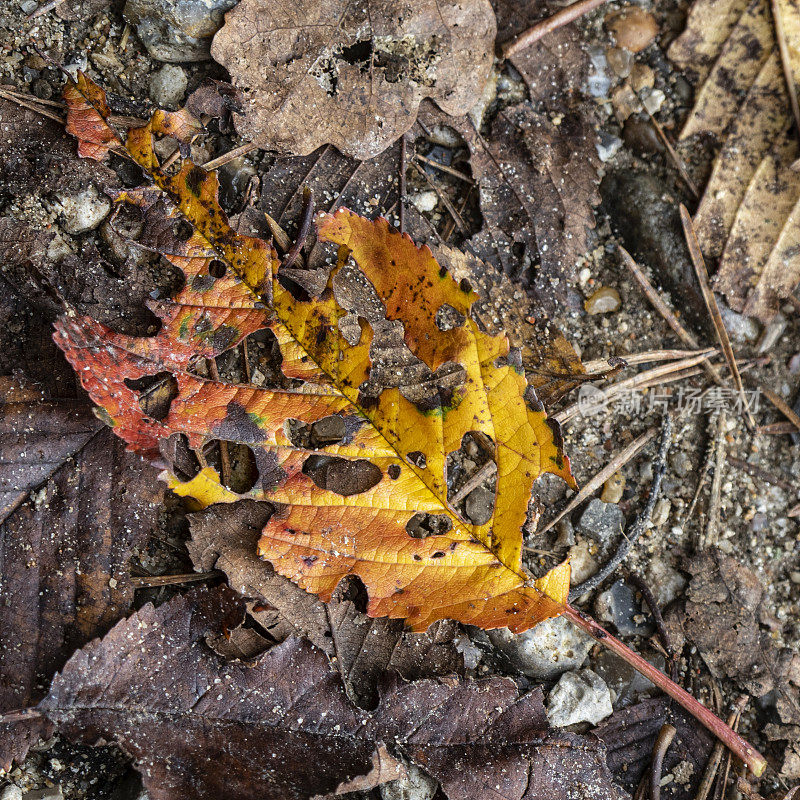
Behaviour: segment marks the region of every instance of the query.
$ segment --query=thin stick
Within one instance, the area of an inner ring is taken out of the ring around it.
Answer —
[[[212,171],[237,158],[251,152],[257,148],[257,145],[250,143],[245,144],[233,149],[222,155],[205,163],[202,167],[207,171]]]
[[[677,732],[676,728],[670,724],[665,723],[660,730],[653,747],[650,774],[650,800],[660,800],[660,784],[663,766],[664,757]]]
[[[689,347],[696,349],[700,347],[698,340],[685,328],[654,287],[635,261],[625,249],[620,246],[618,248],[624,262],[636,280],[642,290],[653,306],[661,315],[670,327],[681,340],[685,344]],[[719,372],[712,364],[704,365],[705,370],[714,381],[721,386],[724,382]]]
[[[314,211],[314,200],[313,193],[307,185],[303,190],[303,206],[300,226],[297,235],[296,239],[292,246],[286,254],[281,264],[281,269],[288,269],[293,265],[300,255],[309,233],[312,225]]]
[[[561,10],[550,17],[540,21],[521,33],[501,45],[501,51],[504,58],[510,58],[539,40],[553,31],[577,19],[602,5],[607,0],[579,0],[579,1]]]
[[[695,798],[695,800],[706,800],[712,786],[722,757],[724,746],[722,742],[717,740],[704,770]],[[742,712],[747,701],[747,695],[740,695],[737,699],[727,719],[727,725],[732,727]]]
[[[563,510],[546,525],[537,532],[537,534],[544,534],[554,527],[563,517],[569,513],[595,491],[604,484],[607,479],[631,460],[658,432],[658,428],[654,426],[650,428],[638,437],[619,453],[604,467],[584,485]]]
[[[800,136],[800,107],[795,86],[790,54],[786,39],[781,12],[777,0],[769,0],[774,24],[775,33],[783,69],[786,86],[789,95],[790,103],[796,127],[796,135]]]
[[[429,165],[458,179],[471,185],[475,186],[475,181],[463,173],[447,165],[442,164],[436,161],[423,156],[417,153],[413,158],[416,161]]]
[[[708,359],[716,351],[711,349],[706,351],[701,351],[695,356],[650,369],[612,385],[602,392],[602,401],[606,403],[620,394],[631,389],[642,388],[656,380],[660,383],[668,382],[667,378],[674,373],[679,374],[684,370],[694,366]],[[560,423],[564,423],[582,410],[582,405],[579,401],[552,416]]]
[[[0,89],[0,97],[52,120],[62,125],[64,124],[64,118],[50,112],[43,108],[37,107],[33,102],[28,102],[20,97],[12,94]]]
[[[798,486],[773,475],[766,470],[759,466],[733,456],[728,455],[727,459],[730,464],[738,468],[752,476],[779,487],[788,492],[798,492]]]
[[[31,20],[40,16],[59,6],[65,0],[47,0],[49,1],[40,6],[25,18]]]
[[[131,577],[129,580],[132,586],[137,589],[150,588],[159,586],[183,584],[202,581],[217,577],[221,574],[218,570],[209,572],[156,576],[136,577]]]
[[[689,251],[708,311],[711,317],[716,333],[733,378],[737,390],[743,405],[747,427],[751,431],[755,431],[756,425],[746,401],[743,385],[731,344],[718,307],[716,299],[711,288],[708,274],[689,213],[685,206],[680,204],[680,215]]]
[[[767,386],[761,383],[756,383],[759,389],[773,405],[778,410],[800,431],[800,416],[775,392]]]
[[[402,134],[400,142],[400,159],[398,181],[398,190],[399,194],[398,203],[398,210],[399,230],[401,234],[405,232],[405,213],[406,191],[406,171],[407,147],[405,134]]]
[[[717,415],[715,437],[714,464],[714,472],[710,492],[708,517],[704,535],[701,540],[701,548],[717,545],[719,537],[720,511],[722,481],[726,457],[725,432],[727,425],[727,415],[724,410],[720,409]]]
[[[66,106],[65,102],[51,100],[37,97],[31,93],[22,91],[11,85],[3,84],[0,88],[1,89],[9,94],[28,100],[33,103],[52,107],[64,110]]]
[[[647,504],[635,521],[629,532],[624,532],[617,550],[607,563],[592,576],[571,590],[568,597],[572,600],[595,588],[607,578],[626,557],[648,525],[660,492],[661,485],[666,468],[666,461],[672,438],[672,420],[670,414],[665,414],[662,425],[659,449],[654,462],[654,476]]]
[[[800,430],[793,423],[783,421],[759,426],[756,433],[768,435],[788,435],[796,433]]]
[[[629,580],[641,594],[652,615],[660,641],[669,662],[672,681],[677,679],[677,669],[676,656],[659,606],[648,583],[636,573],[632,572],[627,575]]]
[[[625,362],[628,366],[647,363],[676,360],[684,358],[689,358],[698,354],[698,350],[684,350],[666,349],[662,350],[643,351],[639,353],[629,354],[625,354],[617,357]],[[602,373],[609,369],[609,364],[607,359],[596,359],[588,362],[583,362],[584,368],[588,374],[596,373]]]
[[[495,474],[497,470],[495,461],[488,461],[459,489],[449,501],[450,506],[455,506],[460,502],[483,482]]]
[[[756,777],[761,777],[767,765],[765,759],[750,743],[745,740],[685,690],[670,680],[667,676],[604,629],[599,624],[570,605],[565,604],[564,616],[610,650],[618,655],[683,707],[712,733],[737,757],[744,762]]]
[[[642,103],[642,105],[649,116],[651,122],[656,132],[674,163],[678,171],[695,199],[699,198],[700,194],[696,186],[687,171],[683,161],[673,147],[661,125],[654,115],[651,113],[646,104]]]

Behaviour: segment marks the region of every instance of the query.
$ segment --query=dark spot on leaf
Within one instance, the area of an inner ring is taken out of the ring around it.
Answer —
[[[172,230],[173,234],[179,241],[184,242],[188,241],[192,237],[193,231],[192,225],[186,219],[179,219],[173,225]]]
[[[407,454],[407,460],[416,466],[421,469],[425,469],[427,464],[426,456],[420,451],[413,451]]]
[[[392,464],[388,467],[387,471],[389,476],[392,480],[398,479],[401,473],[401,468],[396,464]]]
[[[366,459],[351,460],[338,457],[321,455],[313,455],[306,459],[302,471],[312,479],[317,486],[344,496],[349,496],[362,493],[372,488],[381,481],[383,474],[379,467]]]
[[[200,195],[203,183],[206,173],[203,169],[197,166],[194,166],[187,175],[186,180],[187,187],[197,198]]]
[[[314,563],[318,560],[318,557],[313,555],[309,556],[302,556],[301,559],[306,567],[312,567]]]
[[[468,294],[472,291],[471,285],[467,279],[463,278],[459,283],[459,287],[461,291]]]

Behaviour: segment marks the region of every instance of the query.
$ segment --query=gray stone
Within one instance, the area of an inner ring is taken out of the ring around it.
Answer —
[[[738,313],[729,308],[722,302],[718,300],[718,304],[721,316],[726,329],[731,339],[739,343],[754,342],[759,337],[760,329],[758,322],[751,318]]]
[[[610,588],[599,595],[596,602],[596,612],[602,620],[612,622],[620,634],[627,635],[651,635],[655,629],[650,615],[643,613],[640,603],[636,599],[634,592],[623,580],[618,580]]]
[[[23,795],[21,789],[17,786],[12,784],[6,787],[0,795],[0,800],[22,800]]]
[[[151,77],[150,90],[150,97],[158,107],[171,110],[177,109],[182,103],[187,86],[188,79],[184,69],[175,64],[165,64]]]
[[[620,536],[624,527],[624,515],[618,504],[604,503],[599,499],[593,498],[582,513],[576,526],[577,532],[590,538],[597,542],[599,546],[601,558],[605,556],[612,548]]]
[[[647,581],[657,603],[662,609],[677,598],[686,586],[688,580],[659,556],[654,556],[650,562],[647,572]]]
[[[555,617],[543,622],[532,629],[519,634],[513,634],[506,628],[488,631],[488,636],[493,645],[504,654],[515,669],[532,678],[539,681],[554,679],[566,671],[576,669],[583,664],[594,642],[592,637],[578,629],[563,617]]]
[[[57,204],[56,209],[60,214],[59,222],[62,229],[67,233],[75,235],[94,229],[102,222],[111,210],[111,199],[105,195],[101,194],[93,184],[75,194],[61,194],[56,196]]]
[[[786,330],[788,323],[786,317],[779,312],[764,328],[757,346],[757,353],[761,355],[765,354],[772,349]]]
[[[611,694],[612,704],[615,709],[630,705],[636,702],[645,694],[655,689],[654,684],[642,675],[620,657],[610,651],[604,650],[598,656],[593,665],[596,673],[601,677],[608,687]],[[658,667],[663,668],[664,661],[661,657]]]
[[[432,800],[437,791],[438,785],[437,781],[430,777],[415,765],[408,763],[407,768],[407,773],[405,777],[382,784],[379,789],[382,800]]]
[[[210,44],[212,38],[222,25],[224,12],[236,5],[236,0],[128,0],[124,10],[125,19],[136,29],[137,34],[152,58],[166,62],[196,62],[210,59]]]
[[[578,672],[566,672],[549,694],[546,706],[549,723],[554,727],[564,727],[584,722],[595,725],[613,713],[613,708],[609,688],[600,676],[591,670],[587,669]]]
[[[465,511],[467,516],[474,525],[482,525],[489,521],[492,515],[494,506],[494,493],[484,487],[476,487],[467,497],[465,503]]]

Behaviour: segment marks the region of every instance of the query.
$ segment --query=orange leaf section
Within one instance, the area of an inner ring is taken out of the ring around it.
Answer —
[[[523,375],[507,362],[507,338],[483,334],[469,313],[478,296],[439,266],[428,249],[395,232],[383,218],[372,222],[343,209],[318,221],[318,238],[339,245],[339,259],[320,298],[295,299],[279,282],[279,260],[269,243],[233,232],[217,200],[217,177],[186,160],[170,170],[162,168],[153,146],[155,136],[184,137],[186,128],[181,116],[158,111],[146,126],[129,131],[126,149],[156,185],[120,194],[117,202],[137,205],[146,215],[145,230],[168,260],[185,273],[185,286],[170,300],[151,304],[164,325],[154,338],[121,336],[84,317],[61,319],[55,337],[92,397],[131,448],[156,461],[165,439],[183,433],[194,449],[215,438],[250,445],[260,474],[254,488],[241,496],[224,487],[216,471],[208,466],[189,481],[167,476],[171,488],[202,506],[247,497],[274,502],[277,509],[264,530],[258,550],[280,573],[327,600],[344,575],[358,575],[368,589],[370,614],[404,618],[413,629],[424,629],[437,619],[450,618],[487,628],[507,626],[518,632],[561,612],[570,585],[566,562],[535,582],[524,570],[521,557],[522,530],[535,480],[547,470],[575,485],[558,434],[532,396]],[[407,350],[429,368],[439,390],[424,401],[411,401],[398,386],[364,394],[373,367],[373,325],[362,317],[360,339],[345,338],[339,322],[353,311],[339,294],[336,278],[351,258],[383,303],[387,319],[401,324]],[[493,444],[498,475],[494,514],[484,526],[469,525],[448,505],[447,458],[470,432]],[[237,345],[248,333],[270,327],[283,356],[283,375],[304,380],[298,388],[260,388],[209,380],[196,373],[196,363]],[[309,463],[320,456],[367,463],[371,480],[351,490],[336,491],[314,478]],[[169,372],[178,391],[163,419],[152,420],[141,410],[136,382]],[[345,434],[339,441],[311,450],[293,444],[287,422],[309,425],[326,417],[340,417]],[[441,515],[450,523],[448,532],[421,538],[411,537],[405,527],[419,511]],[[192,224],[188,236],[167,235],[180,219]]]
[[[106,121],[111,112],[107,104],[105,92],[79,71],[76,82],[68,81],[63,94],[67,109],[66,131],[78,138],[78,152],[80,156],[100,161],[105,157],[111,148],[122,144],[114,131]]]

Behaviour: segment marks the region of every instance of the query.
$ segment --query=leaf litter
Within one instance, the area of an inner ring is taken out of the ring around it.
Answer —
[[[417,234],[414,234],[415,238],[419,239],[424,238],[429,235],[430,231],[430,229],[428,229],[428,233],[424,234],[421,236]],[[599,355],[603,354],[603,350],[599,351],[597,349],[593,349],[592,352],[594,354]],[[623,299],[625,302],[627,298],[624,290],[623,292]],[[389,201],[389,207],[391,207],[391,201]],[[625,319],[628,319],[627,315],[626,317],[622,317]],[[349,203],[345,203],[345,205],[349,205]],[[386,163],[389,163],[388,159]]]

